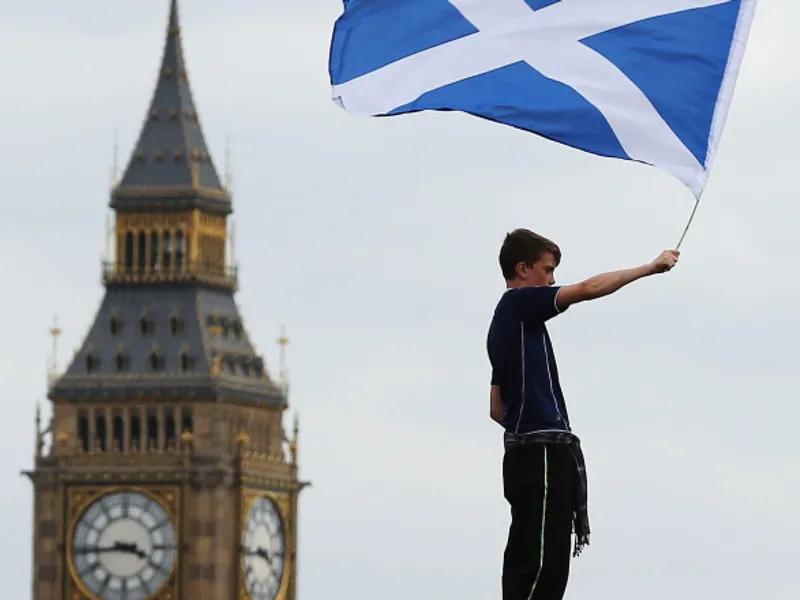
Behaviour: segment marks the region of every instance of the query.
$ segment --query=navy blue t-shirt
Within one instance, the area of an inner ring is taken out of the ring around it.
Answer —
[[[556,303],[556,298],[559,288],[554,286],[514,288],[507,290],[497,304],[487,337],[487,349],[492,369],[491,384],[499,386],[503,405],[503,425],[507,431],[518,433],[546,430],[570,430],[569,419],[560,385],[556,363],[550,338],[545,323],[560,313]]]

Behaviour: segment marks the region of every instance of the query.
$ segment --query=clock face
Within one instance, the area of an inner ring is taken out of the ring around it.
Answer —
[[[167,512],[157,501],[142,493],[123,491],[102,496],[93,502],[80,518],[71,541],[71,558],[74,569],[85,588],[101,600],[144,600],[158,591],[168,580],[176,559],[176,536],[174,526]]]
[[[285,551],[283,522],[278,508],[274,501],[267,497],[262,497],[255,500],[246,517],[242,544],[245,587],[253,600],[275,600],[280,589],[284,570]]]

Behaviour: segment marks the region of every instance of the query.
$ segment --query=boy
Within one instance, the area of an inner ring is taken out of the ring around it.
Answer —
[[[561,600],[565,592],[569,573],[572,531],[576,534],[575,556],[589,543],[589,531],[585,469],[579,439],[572,433],[552,347],[545,323],[577,303],[604,297],[641,278],[671,270],[678,263],[679,251],[665,251],[651,263],[635,268],[601,274],[577,284],[555,287],[554,272],[562,257],[557,244],[526,229],[517,229],[506,236],[499,255],[500,266],[508,288],[497,304],[487,337],[487,349],[492,368],[490,417],[504,427],[505,452],[503,462],[504,495],[511,508],[511,524],[504,556],[502,580],[503,600]]]

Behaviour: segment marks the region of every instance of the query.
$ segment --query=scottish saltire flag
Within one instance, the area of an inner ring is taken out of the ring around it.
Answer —
[[[597,155],[645,163],[667,171],[688,186],[699,200],[705,185],[727,116],[757,0],[344,0],[344,11],[334,26],[329,65],[333,100],[352,115],[389,116],[428,110],[456,110],[525,130]]]

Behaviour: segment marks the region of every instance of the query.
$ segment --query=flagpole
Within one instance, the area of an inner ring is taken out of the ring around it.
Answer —
[[[698,207],[699,205],[699,199],[696,199],[695,205],[692,211],[686,226],[677,245],[676,249],[679,250],[692,223]]]

